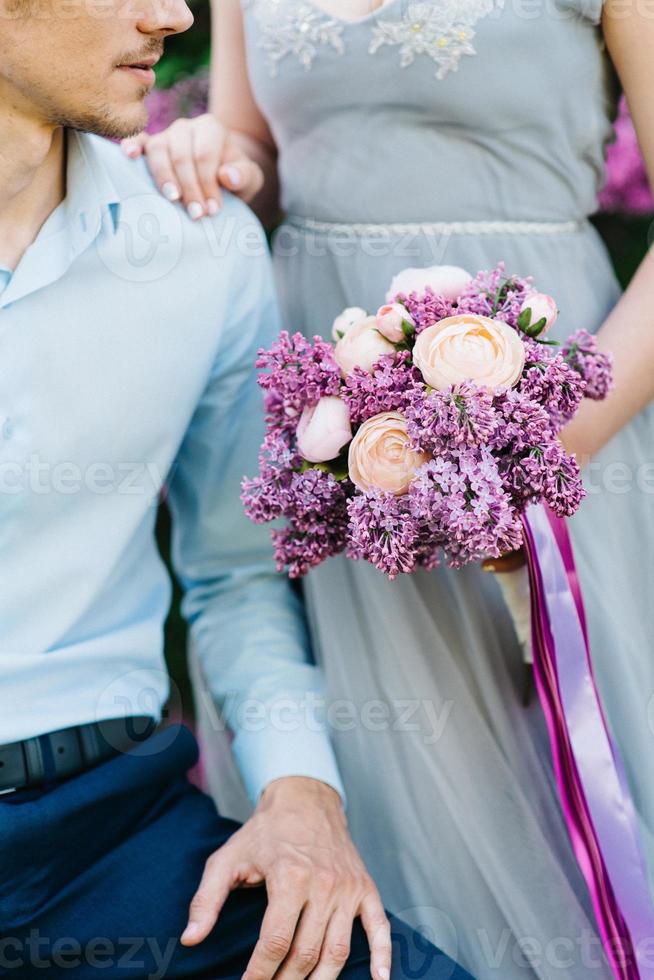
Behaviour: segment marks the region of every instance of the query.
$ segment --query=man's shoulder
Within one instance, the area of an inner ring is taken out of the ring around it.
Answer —
[[[177,214],[188,227],[199,231],[211,225],[216,227],[226,223],[234,227],[239,232],[241,247],[248,233],[254,243],[266,238],[259,221],[250,208],[239,199],[228,192],[223,191],[221,211],[214,217],[197,221],[190,219],[180,203],[173,203],[164,198],[157,187],[144,157],[135,159],[128,158],[117,143],[93,134],[82,134],[82,139],[107,172],[120,199],[132,197],[140,194],[147,195],[153,194],[159,196],[161,209]]]
[[[85,134],[83,138],[89,150],[104,169],[113,185],[120,204],[120,218],[121,234],[111,247],[120,250],[126,237],[138,253],[152,254],[152,263],[158,270],[161,263],[172,268],[182,262],[190,278],[196,281],[209,274],[212,278],[223,272],[233,284],[234,278],[246,280],[254,264],[269,261],[268,243],[261,224],[247,205],[229,193],[224,192],[221,210],[215,216],[192,221],[180,203],[172,203],[165,199],[156,186],[145,159],[132,160],[126,156],[117,144],[101,137]]]

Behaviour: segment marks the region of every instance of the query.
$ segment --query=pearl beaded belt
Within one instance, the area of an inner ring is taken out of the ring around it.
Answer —
[[[550,235],[573,234],[582,230],[586,222],[580,220],[556,221],[469,221],[414,223],[339,223],[322,221],[291,214],[286,216],[285,223],[304,231],[319,234],[340,234],[363,238],[387,235],[423,235],[432,236],[463,235],[479,236],[484,235]]]

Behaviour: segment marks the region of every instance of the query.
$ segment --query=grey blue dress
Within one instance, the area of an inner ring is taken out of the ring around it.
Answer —
[[[376,12],[351,24],[329,16],[310,0],[245,0],[243,9],[252,89],[277,143],[286,222],[275,236],[275,261],[287,324],[306,333],[328,335],[333,317],[349,304],[377,310],[393,275],[407,266],[454,264],[475,272],[504,260],[509,271],[534,275],[539,288],[555,296],[561,311],[556,333],[598,328],[620,295],[606,250],[586,217],[595,210],[611,107],[608,73],[598,28],[601,0],[499,3],[495,0],[389,0]],[[348,792],[349,819],[354,837],[391,910],[430,929],[433,939],[478,977],[599,978],[611,975],[600,958],[590,904],[562,820],[540,706],[521,707],[521,655],[495,581],[475,568],[419,574],[390,583],[371,567],[338,556],[313,572],[304,583],[318,661],[324,665],[333,709],[334,740]],[[586,474],[589,496],[571,526],[588,614],[594,664],[610,724],[625,761],[652,863],[654,819],[654,535],[653,412],[648,409],[606,447]]]

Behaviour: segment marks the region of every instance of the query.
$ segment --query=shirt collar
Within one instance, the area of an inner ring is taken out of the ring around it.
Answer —
[[[95,143],[98,138],[67,129],[66,134],[67,161],[66,168],[66,197],[47,219],[34,242],[25,252],[15,271],[6,278],[0,269],[0,308],[15,302],[25,296],[54,282],[63,276],[80,254],[90,246],[102,232],[116,234],[119,222],[120,198]]]

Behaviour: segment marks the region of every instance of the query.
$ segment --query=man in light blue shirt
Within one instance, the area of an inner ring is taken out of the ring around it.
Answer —
[[[245,521],[239,499],[240,478],[254,469],[262,427],[262,403],[253,368],[257,347],[269,344],[279,328],[264,233],[244,205],[228,197],[220,215],[195,224],[154,190],[142,164],[134,165],[101,136],[129,136],[144,124],[143,102],[166,36],[191,25],[184,0],[106,0],[103,7],[60,0],[0,0],[0,701],[0,973],[30,978],[47,969],[49,978],[192,977],[301,980],[305,977],[390,980],[391,932],[376,889],[348,837],[336,764],[316,707],[322,699],[320,674],[311,662],[302,610],[287,581],[274,572],[267,532]],[[174,519],[173,557],[185,594],[185,611],[207,679],[234,732],[234,752],[256,811],[242,827],[218,816],[209,798],[192,787],[185,776],[197,756],[193,735],[180,725],[155,730],[170,690],[162,655],[162,630],[170,599],[170,583],[154,541],[156,507],[165,489]],[[397,921],[392,935],[402,953],[393,976],[465,978],[453,963]],[[420,969],[405,957],[412,944],[419,949]]]
[[[267,533],[245,520],[239,500],[240,479],[255,468],[263,405],[253,368],[258,346],[268,344],[279,328],[264,234],[244,204],[228,198],[220,215],[196,224],[158,195],[142,165],[134,165],[100,135],[127,136],[143,126],[143,104],[165,36],[189,26],[192,18],[183,2],[108,4],[110,16],[55,0],[0,0],[0,761],[0,937],[0,973],[10,964],[24,977],[36,968],[29,936],[42,931],[38,955],[57,977],[59,939],[74,936],[82,962],[75,976],[95,975],[90,942],[100,936],[112,939],[112,971],[98,965],[98,976],[130,975],[117,936],[142,936],[143,977],[160,958],[171,975],[272,976],[285,958],[290,977],[306,977],[318,960],[325,977],[336,976],[345,963],[353,919],[362,915],[374,951],[373,970],[384,980],[390,959],[387,925],[379,898],[346,832],[339,778],[327,734],[314,716],[322,681],[310,660],[302,611],[288,583],[274,571]],[[209,801],[184,779],[194,759],[194,740],[184,728],[139,733],[139,725],[158,722],[170,688],[162,654],[162,630],[170,599],[170,583],[153,538],[157,503],[165,487],[174,518],[173,550],[196,647],[217,701],[227,705],[236,758],[257,811],[242,830],[217,816]],[[369,974],[371,960],[359,926],[347,972]],[[269,905],[262,889],[230,893],[242,882],[267,884]],[[328,935],[330,916],[346,900],[345,910]]]

